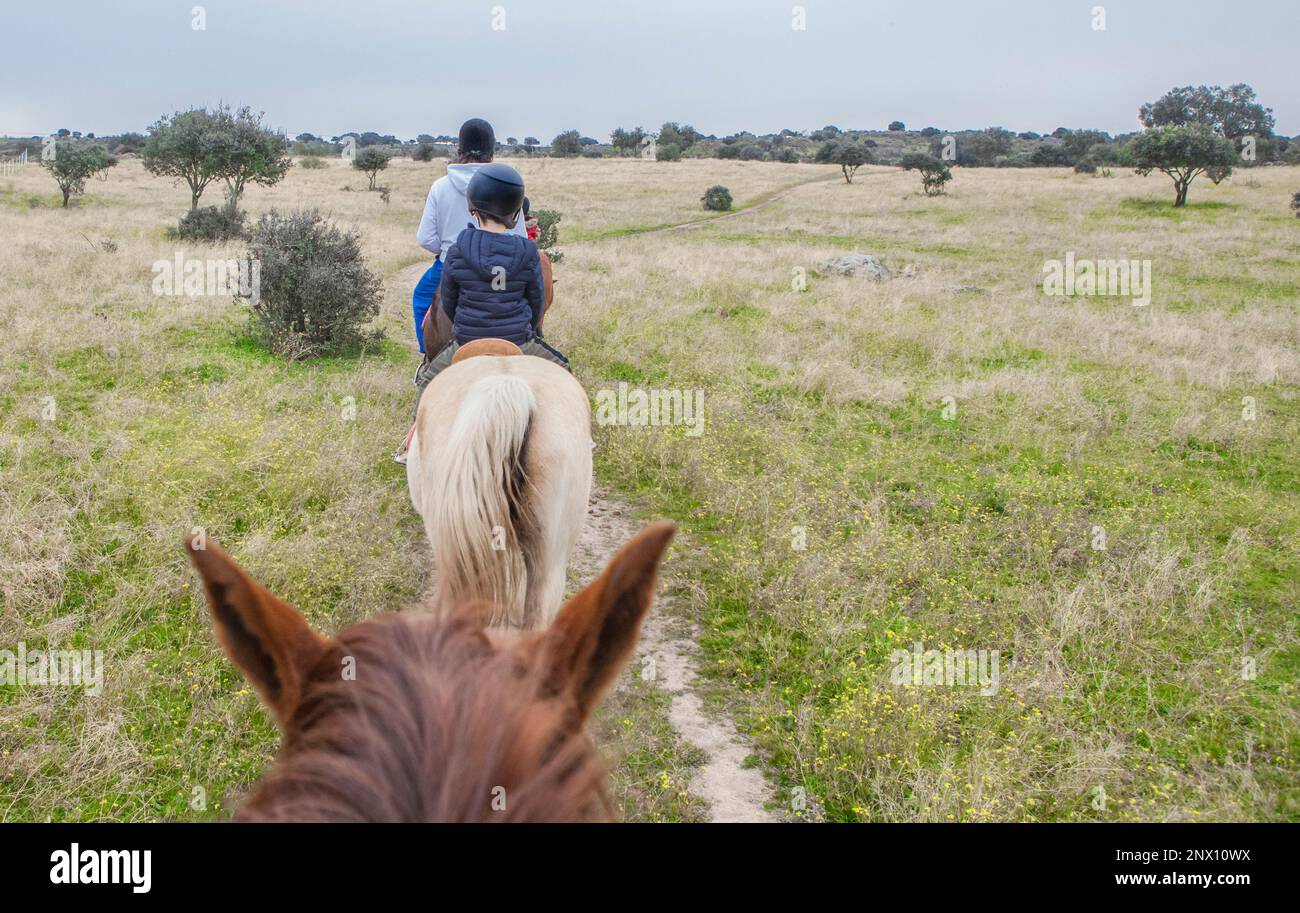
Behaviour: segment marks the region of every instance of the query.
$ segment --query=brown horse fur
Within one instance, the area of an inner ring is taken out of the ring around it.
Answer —
[[[188,551],[205,584],[216,637],[274,714],[284,735],[279,758],[235,815],[242,821],[600,821],[614,818],[604,767],[583,729],[587,717],[629,659],[653,596],[658,565],[676,527],[661,521],[644,529],[614,556],[601,576],[567,602],[549,629],[537,633],[482,629],[473,605],[430,614],[390,614],[355,624],[330,640],[314,633],[300,613],[257,584],[215,544]]]

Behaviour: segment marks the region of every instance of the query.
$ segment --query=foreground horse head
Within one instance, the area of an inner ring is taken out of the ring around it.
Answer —
[[[471,357],[451,365],[434,378],[421,397],[406,462],[408,485],[413,505],[421,517],[432,548],[439,590],[446,604],[473,602],[488,609],[486,625],[526,629],[544,628],[559,610],[565,587],[568,560],[585,521],[592,479],[590,408],[586,392],[568,371],[540,357],[521,355],[510,357]]]
[[[394,614],[357,623],[331,639],[315,633],[301,614],[255,582],[217,546],[188,550],[204,582],[218,640],[276,718],[284,737],[278,760],[235,817],[247,821],[584,821],[613,819],[604,767],[584,731],[585,720],[629,659],[653,596],[658,565],[676,527],[661,521],[640,532],[613,557],[602,575],[567,602],[547,631],[534,633],[484,630],[472,605],[439,614]]]

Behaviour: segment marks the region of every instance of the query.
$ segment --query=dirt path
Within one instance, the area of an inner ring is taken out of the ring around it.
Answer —
[[[682,232],[749,214],[768,206],[787,196],[794,191],[810,184],[823,183],[839,179],[835,176],[831,178],[821,177],[805,180],[780,189],[748,206],[716,215],[673,225],[636,230],[611,236],[616,238],[635,237],[656,234]],[[570,248],[574,244],[583,242],[573,242],[565,245]]]
[[[782,819],[764,807],[775,799],[772,786],[758,768],[744,765],[753,750],[736,731],[731,719],[719,719],[707,712],[696,689],[697,633],[689,624],[665,611],[665,598],[661,595],[642,631],[637,660],[630,665],[634,670],[643,668],[642,656],[653,659],[654,685],[670,695],[669,721],[678,735],[702,751],[708,758],[689,785],[691,793],[709,802],[711,822],[774,822]],[[598,575],[611,555],[638,530],[641,524],[629,515],[626,509],[598,488],[589,503],[587,523],[570,562],[570,578],[586,583]]]
[[[698,649],[694,627],[664,610],[663,596],[643,627],[637,656],[653,658],[655,672],[654,685],[670,695],[669,721],[676,733],[708,757],[689,785],[691,793],[709,802],[711,822],[776,822],[784,819],[766,807],[774,802],[774,790],[759,768],[744,763],[753,751],[729,719],[721,719],[707,711],[696,686]],[[569,574],[573,583],[585,583],[597,576],[613,553],[641,527],[625,507],[599,488],[593,492],[585,527],[570,562]],[[788,186],[749,206],[713,217],[614,236],[629,237],[684,231],[749,214],[774,203],[805,185],[836,179],[820,177]],[[387,278],[391,290],[408,294],[429,265],[422,262],[401,270]],[[640,659],[631,668],[643,668]]]
[[[808,179],[782,188],[746,207],[712,216],[671,225],[633,230],[607,236],[563,243],[565,249],[598,242],[658,234],[682,232],[747,215],[773,204],[799,189],[812,184],[836,181],[841,179],[836,175],[829,178],[823,177]],[[404,268],[389,276],[387,282],[395,292],[403,292],[408,295],[428,268],[431,261],[423,261]]]

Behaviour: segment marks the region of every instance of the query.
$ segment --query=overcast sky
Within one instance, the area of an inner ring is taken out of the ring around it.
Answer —
[[[1300,134],[1300,0],[1084,0],[778,0],[211,0],[197,5],[193,0],[0,0],[5,66],[0,81],[0,134],[45,135],[61,127],[104,135],[145,129],[165,112],[224,101],[265,111],[274,127],[326,136],[370,130],[409,139],[420,133],[453,133],[467,116],[488,117],[501,137],[535,135],[545,142],[568,127],[604,140],[616,125],[655,128],[668,119],[691,124],[708,135],[836,126],[880,129],[897,118],[914,130],[931,124],[946,130],[996,126],[1047,133],[1059,125],[1125,132],[1136,129],[1136,108],[1176,85],[1250,83],[1276,115],[1278,133]],[[1094,6],[1105,8],[1105,30],[1094,29]],[[205,29],[196,29],[195,6],[203,9]]]

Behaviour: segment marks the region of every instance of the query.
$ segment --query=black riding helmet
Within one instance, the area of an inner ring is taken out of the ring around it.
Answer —
[[[472,118],[463,123],[460,129],[458,139],[458,153],[464,161],[491,162],[495,149],[495,140],[494,131],[489,122],[480,118]]]
[[[524,200],[524,181],[515,169],[502,163],[489,163],[482,166],[473,176],[468,185],[466,195],[469,209],[491,217],[513,230]]]

